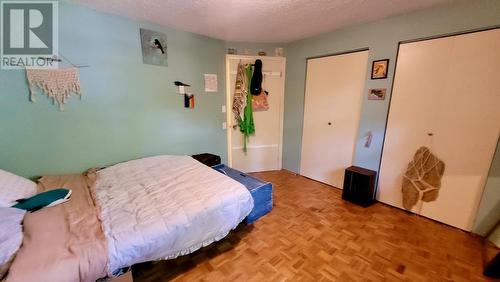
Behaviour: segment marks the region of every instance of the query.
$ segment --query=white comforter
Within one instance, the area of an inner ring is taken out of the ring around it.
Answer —
[[[118,164],[100,171],[95,186],[95,196],[100,207],[103,229],[109,245],[109,272],[141,262],[159,259],[168,259],[187,254],[224,237],[233,229],[249,214],[253,207],[253,201],[251,195],[243,185],[187,156],[157,156]]]

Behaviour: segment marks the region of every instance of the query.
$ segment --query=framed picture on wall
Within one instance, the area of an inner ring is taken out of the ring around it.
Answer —
[[[141,48],[142,48],[143,62],[144,64],[148,64],[161,66],[168,67],[167,58],[167,39],[166,34],[146,29],[140,28]]]
[[[385,88],[378,88],[374,89],[369,89],[368,96],[368,100],[385,100],[386,92],[387,89]]]
[[[372,66],[371,79],[386,79],[387,77],[388,71],[388,67],[389,59],[382,59],[384,60],[379,60],[373,61]]]

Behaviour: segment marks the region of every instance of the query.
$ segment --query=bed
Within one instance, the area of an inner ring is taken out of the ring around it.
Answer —
[[[253,200],[247,189],[240,183],[202,164],[188,156],[156,156],[122,163],[100,170],[92,170],[80,175],[50,176],[43,177],[39,180],[38,189],[44,191],[60,187],[67,187],[73,190],[71,200],[64,204],[27,214],[24,219],[24,240],[9,270],[6,281],[94,281],[100,278],[117,274],[123,268],[142,262],[172,258],[190,253],[224,237],[248,215],[253,207]]]

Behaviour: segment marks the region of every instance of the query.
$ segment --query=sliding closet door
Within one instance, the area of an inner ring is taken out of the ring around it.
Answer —
[[[337,187],[342,188],[345,168],[351,166],[353,157],[355,144],[359,121],[367,67],[368,51],[359,52],[313,59],[308,59],[307,70],[304,117],[300,174]]]
[[[403,175],[409,162],[419,147],[426,146],[445,163],[445,171],[437,200],[414,207],[413,211],[425,216],[465,230],[471,230],[479,202],[500,132],[500,51],[500,29],[405,44],[400,46],[381,166],[378,197],[380,201],[399,207],[403,206],[401,188]]]

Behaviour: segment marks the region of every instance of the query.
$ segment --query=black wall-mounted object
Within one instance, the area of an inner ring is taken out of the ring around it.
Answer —
[[[186,84],[180,81],[174,81],[174,84],[177,86],[188,86],[188,87],[191,85],[187,84]]]
[[[351,166],[345,170],[344,184],[343,186],[342,199],[346,200],[361,206],[365,207],[369,206],[375,202],[375,184],[376,172],[372,170],[367,169],[355,166]]]

